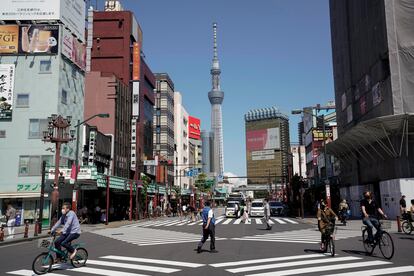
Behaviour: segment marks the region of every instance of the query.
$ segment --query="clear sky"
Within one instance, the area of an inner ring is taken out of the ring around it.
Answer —
[[[203,129],[210,129],[210,105],[207,95],[211,88],[210,72],[212,56],[212,22],[218,22],[218,44],[222,73],[221,86],[225,94],[223,106],[224,149],[225,171],[246,176],[244,115],[249,109],[276,106],[284,113],[290,114],[291,109],[325,103],[334,98],[329,17],[329,0],[225,0],[122,0],[124,7],[133,11],[143,30],[144,37],[143,48],[147,62],[154,72],[167,72],[173,80],[176,90],[182,92],[185,107],[190,114],[201,119]],[[290,142],[298,142],[297,124],[300,118],[296,116],[290,116]]]

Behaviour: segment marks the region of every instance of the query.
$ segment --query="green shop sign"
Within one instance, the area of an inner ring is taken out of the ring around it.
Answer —
[[[41,186],[41,184],[17,184],[17,192],[23,192],[21,193],[28,192],[40,192]]]

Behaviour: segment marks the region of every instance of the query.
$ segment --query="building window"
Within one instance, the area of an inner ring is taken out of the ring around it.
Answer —
[[[68,97],[67,93],[68,95],[67,91],[62,89],[61,96],[61,103],[63,104],[67,104],[67,95]]]
[[[38,139],[42,138],[42,132],[46,130],[47,130],[48,124],[48,123],[47,119],[30,119],[29,122],[29,139]]]
[[[16,107],[29,107],[29,94],[17,94],[16,99]]]
[[[0,138],[6,138],[6,130],[0,130]]]
[[[51,60],[40,60],[40,65],[39,72],[42,73],[51,73]]]
[[[18,175],[21,176],[40,176],[41,174],[41,165],[43,161],[46,161],[47,165],[50,165],[52,160],[53,156],[49,155],[44,155],[46,156],[20,156],[19,161],[19,170]]]

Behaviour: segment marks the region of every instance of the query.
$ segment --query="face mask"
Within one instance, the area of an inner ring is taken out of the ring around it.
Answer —
[[[62,209],[61,211],[64,216],[66,213],[66,209]]]

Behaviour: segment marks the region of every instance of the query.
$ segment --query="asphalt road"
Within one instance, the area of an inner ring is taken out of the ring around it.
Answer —
[[[195,250],[201,231],[201,225],[181,225],[177,222],[158,219],[159,226],[139,223],[128,227],[110,228],[82,234],[80,240],[85,243],[89,253],[89,259],[86,268],[74,269],[65,265],[58,266],[50,275],[109,275],[113,276],[140,275],[164,275],[168,274],[179,275],[365,275],[414,275],[411,252],[414,244],[414,235],[392,234],[396,249],[394,258],[389,261],[384,259],[377,248],[374,256],[366,256],[360,240],[359,222],[355,222],[346,227],[339,227],[336,240],[337,256],[333,257],[323,255],[319,251],[318,239],[319,235],[314,226],[292,219],[297,223],[274,223],[272,231],[266,231],[263,224],[218,224],[216,230],[217,239],[216,246],[218,253],[209,253],[209,241],[205,244],[203,253],[198,254]],[[41,252],[37,247],[37,241],[0,247],[0,275],[32,275],[31,264],[35,256]]]

